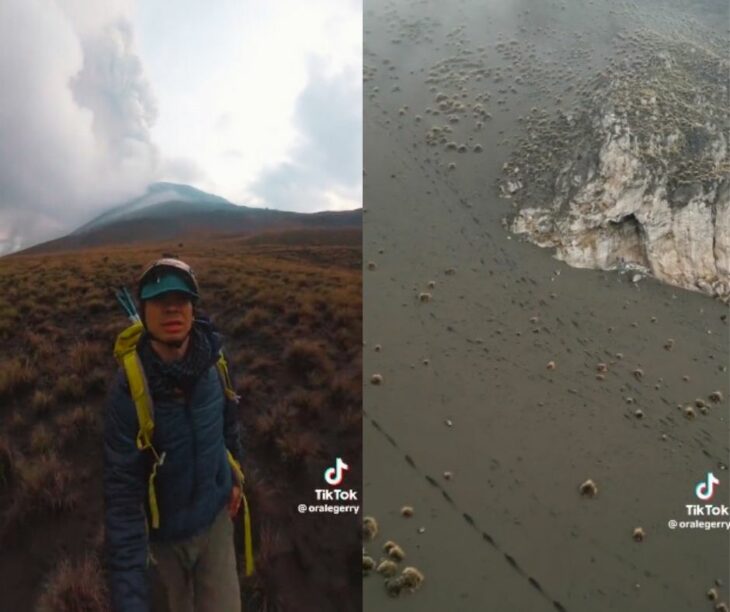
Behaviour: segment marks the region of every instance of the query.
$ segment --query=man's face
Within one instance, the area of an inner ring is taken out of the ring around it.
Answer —
[[[184,339],[191,330],[193,319],[193,307],[189,295],[181,292],[169,292],[145,301],[145,321],[147,329],[154,337],[164,341],[179,341]]]

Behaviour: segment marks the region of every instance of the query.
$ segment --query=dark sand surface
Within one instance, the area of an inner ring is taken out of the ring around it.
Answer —
[[[538,247],[507,235],[500,222],[511,206],[496,196],[495,181],[511,150],[509,141],[520,134],[516,117],[534,104],[551,108],[534,90],[520,88],[502,111],[491,102],[492,119],[477,133],[466,123],[453,129],[456,142],[483,143],[484,152],[460,154],[426,146],[423,133],[436,122],[423,109],[436,106],[424,78],[428,68],[462,48],[486,48],[486,65],[500,61],[493,47],[499,31],[507,41],[534,25],[515,14],[536,3],[485,3],[479,9],[463,1],[447,12],[441,3],[367,2],[365,6],[365,82],[364,377],[364,512],[379,519],[380,535],[365,548],[377,561],[384,540],[394,539],[408,555],[401,565],[415,565],[426,575],[422,589],[393,600],[386,595],[380,575],[364,577],[364,610],[618,611],[713,610],[705,594],[719,579],[720,600],[728,601],[730,532],[668,529],[669,519],[687,520],[685,504],[697,503],[693,487],[711,470],[721,481],[713,503],[729,503],[728,344],[727,307],[709,297],[644,279],[638,285],[616,272],[572,269]],[[560,2],[537,4],[557,33],[531,42],[571,54],[570,29],[583,28],[584,49],[574,65],[588,74],[603,64],[611,37],[598,25],[611,19],[616,31],[651,14],[652,6],[617,16],[597,4],[579,4],[562,12]],[[691,405],[697,397],[706,399],[710,411],[689,421],[678,406]],[[598,484],[597,497],[581,498],[577,487],[589,477]],[[631,533],[639,525],[647,532],[644,542],[634,542]],[[595,379],[599,361],[609,366],[603,381]],[[412,504],[415,516],[403,519],[400,507]],[[707,401],[715,389],[724,395],[720,405]],[[384,376],[381,386],[367,384],[374,372]],[[433,294],[429,303],[417,299],[423,290]],[[663,348],[667,338],[674,338],[673,350]],[[662,20],[679,19],[668,9]],[[632,373],[637,367],[644,371],[640,381]],[[448,34],[463,25],[459,38]]]

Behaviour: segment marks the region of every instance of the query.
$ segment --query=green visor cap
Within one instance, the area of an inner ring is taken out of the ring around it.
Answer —
[[[154,276],[142,287],[140,294],[140,300],[146,300],[151,299],[170,292],[182,292],[190,295],[192,300],[196,300],[199,296],[195,293],[181,276],[177,274],[168,272],[164,272]]]

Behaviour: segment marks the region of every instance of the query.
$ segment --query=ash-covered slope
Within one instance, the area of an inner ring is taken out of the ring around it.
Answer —
[[[155,183],[141,196],[107,211],[66,236],[31,247],[20,252],[26,254],[161,241],[210,239],[214,237],[252,236],[260,232],[281,231],[296,229],[327,229],[360,228],[362,224],[362,209],[346,211],[324,211],[313,213],[303,213],[236,205],[218,196],[201,191],[189,186],[169,183]]]
[[[554,121],[534,110],[527,122],[527,138],[504,169],[501,189],[504,196],[513,198],[519,212],[510,222],[511,229],[541,246],[556,247],[556,257],[575,267],[608,269],[623,267],[642,269],[665,282],[730,300],[730,162],[728,155],[730,115],[730,63],[720,44],[708,39],[705,46],[661,38],[648,30],[625,38],[625,52],[586,89],[589,109],[576,116],[562,112]]]

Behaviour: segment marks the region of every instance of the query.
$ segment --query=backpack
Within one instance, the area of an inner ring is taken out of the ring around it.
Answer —
[[[154,483],[157,469],[164,462],[165,452],[159,455],[152,445],[154,427],[153,406],[142,364],[135,348],[144,330],[143,324],[138,320],[119,334],[115,343],[114,354],[119,364],[124,370],[129,384],[131,396],[136,408],[139,427],[136,442],[138,450],[151,450],[154,457],[154,462],[148,482],[148,497],[153,529],[159,527],[159,514]],[[226,448],[228,461],[235,474],[240,488],[243,506],[244,551],[246,576],[250,576],[254,570],[250,512],[243,488],[244,475],[240,465]],[[228,373],[227,363],[221,349],[216,365],[226,398],[237,403],[240,398],[235,392]]]

